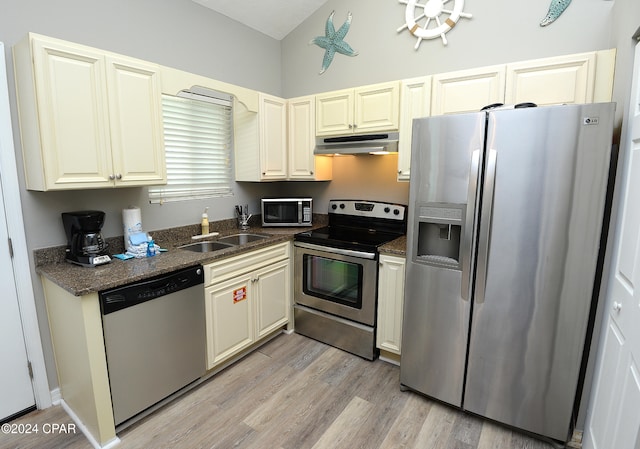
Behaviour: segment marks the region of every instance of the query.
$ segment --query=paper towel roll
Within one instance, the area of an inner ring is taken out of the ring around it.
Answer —
[[[130,206],[122,210],[123,223],[124,235],[124,246],[126,249],[129,245],[129,236],[134,233],[142,232],[141,213],[140,208],[135,206]]]

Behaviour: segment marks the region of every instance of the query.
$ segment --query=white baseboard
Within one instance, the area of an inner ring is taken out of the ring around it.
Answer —
[[[60,398],[59,403],[67,413],[74,422],[79,430],[83,433],[92,446],[96,449],[109,449],[113,448],[119,444],[120,440],[117,436],[113,439],[108,442],[104,445],[100,445],[79,418],[67,404],[64,400]]]
[[[59,387],[55,389],[50,391],[52,405],[56,405],[54,406],[60,405],[62,399]]]

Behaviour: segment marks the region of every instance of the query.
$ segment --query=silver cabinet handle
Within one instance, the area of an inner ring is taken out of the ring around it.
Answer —
[[[616,301],[614,301],[613,306],[613,310],[616,312],[620,312],[622,308],[622,304]]]
[[[113,174],[109,175],[109,180],[115,180],[115,176],[116,175]]]
[[[121,174],[117,174],[116,177],[116,179],[120,180],[122,179],[122,175]]]
[[[496,150],[489,150],[487,164],[486,176],[483,197],[483,203],[481,215],[478,256],[477,283],[476,284],[476,303],[483,303],[485,299],[486,281],[488,263],[491,226],[491,221],[493,210],[493,201],[495,186],[497,155]]]
[[[470,300],[471,280],[471,264],[473,253],[473,225],[476,213],[476,205],[480,195],[477,195],[480,159],[480,150],[475,150],[472,154],[469,176],[469,182],[463,240],[462,245],[463,251],[461,256],[462,260],[462,268],[461,295],[464,300]]]

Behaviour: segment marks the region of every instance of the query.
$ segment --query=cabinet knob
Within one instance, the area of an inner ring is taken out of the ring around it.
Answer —
[[[120,180],[122,179],[122,175],[121,174],[117,174],[116,177],[116,179]]]
[[[353,127],[354,129],[357,128],[357,124],[354,124]]]
[[[613,310],[616,312],[620,312],[622,308],[622,304],[616,301],[614,301],[613,306]]]
[[[115,179],[115,175],[111,174],[110,176],[109,174],[109,180],[113,180]]]
[[[313,175],[315,173],[312,171],[310,171],[310,175]]]
[[[348,125],[350,130],[351,129],[353,128],[353,125],[351,124]]]

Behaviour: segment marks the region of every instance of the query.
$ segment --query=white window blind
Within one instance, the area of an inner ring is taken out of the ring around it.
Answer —
[[[151,203],[207,198],[231,195],[232,176],[231,171],[232,131],[232,100],[216,98],[194,94],[186,94],[184,98],[164,95],[162,99],[167,176],[167,185],[149,188],[149,198]]]

